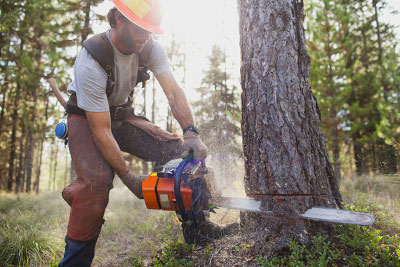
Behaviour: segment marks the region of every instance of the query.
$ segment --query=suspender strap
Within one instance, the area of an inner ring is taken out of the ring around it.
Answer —
[[[153,40],[154,39],[150,38],[143,49],[142,50],[139,55],[139,63],[137,79],[136,85],[141,82],[144,89],[146,81],[150,79],[150,76],[148,72],[149,68],[149,66],[148,61],[149,61],[153,46]]]
[[[85,40],[82,44],[86,49],[105,71],[107,75],[107,83],[106,90],[107,98],[109,98],[112,93],[114,87],[115,79],[113,70],[114,64],[114,54],[112,46],[105,32],[104,33],[98,34],[89,39]]]

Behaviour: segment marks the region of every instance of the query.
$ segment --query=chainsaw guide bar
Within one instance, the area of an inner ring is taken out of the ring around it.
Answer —
[[[337,209],[333,208],[321,207],[312,207],[300,216],[301,218],[311,220],[318,221],[322,221],[334,223],[349,224],[353,224],[365,226],[369,226],[373,224],[375,220],[373,216],[368,214],[346,210]],[[216,205],[214,206],[218,207],[238,210],[243,211],[255,212],[270,215],[274,215],[273,211],[268,211],[260,209],[261,202],[254,199],[248,198],[220,197],[215,198]]]

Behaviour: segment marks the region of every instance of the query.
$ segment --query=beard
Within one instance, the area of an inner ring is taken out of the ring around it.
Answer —
[[[126,24],[124,24],[122,29],[122,33],[123,33],[120,38],[121,43],[122,43],[127,50],[131,53],[140,53],[147,41],[148,40],[136,40],[128,33],[130,32],[128,28],[129,26]]]

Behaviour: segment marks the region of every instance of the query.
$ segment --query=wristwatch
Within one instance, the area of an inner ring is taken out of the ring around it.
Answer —
[[[197,128],[198,127],[196,127],[192,125],[187,127],[186,126],[183,130],[183,134],[184,134],[188,131],[191,131],[195,133],[199,134],[199,132]]]

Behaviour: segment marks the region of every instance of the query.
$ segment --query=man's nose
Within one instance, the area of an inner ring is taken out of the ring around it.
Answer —
[[[143,40],[149,41],[147,40],[149,40],[151,36],[151,32],[146,32],[142,33],[142,36],[141,36]]]
[[[146,41],[150,40],[151,34],[153,33],[143,30],[142,30],[136,34],[138,34],[138,39],[142,40],[146,40]]]

